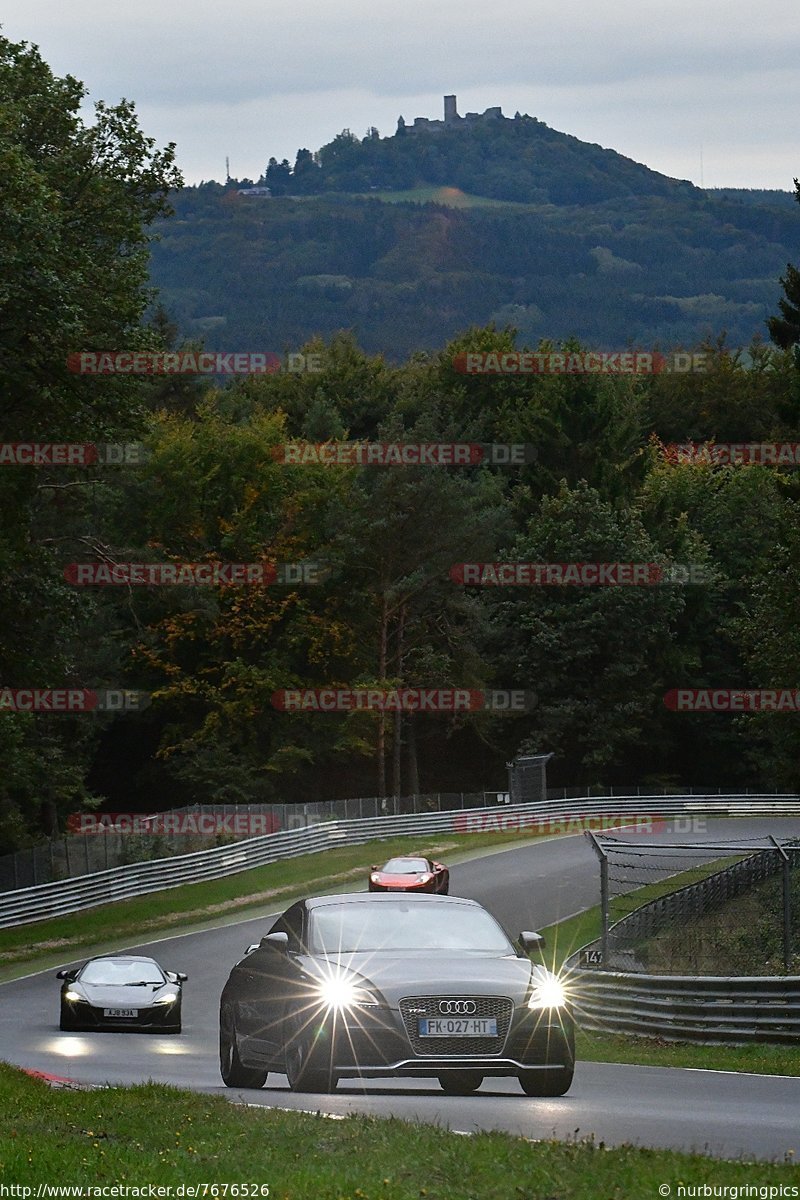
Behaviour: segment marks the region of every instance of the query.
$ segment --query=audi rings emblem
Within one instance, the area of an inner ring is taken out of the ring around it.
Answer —
[[[440,1013],[448,1015],[470,1015],[476,1013],[477,1007],[475,1000],[441,1000],[438,1005]]]

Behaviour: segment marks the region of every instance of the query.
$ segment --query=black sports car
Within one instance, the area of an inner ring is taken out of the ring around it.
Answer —
[[[137,1029],[176,1033],[181,1032],[182,984],[187,977],[183,972],[165,972],[153,958],[137,956],[109,956],[91,958],[80,969],[58,971],[57,978],[64,980],[61,990],[60,1029],[68,1031],[102,1029]]]
[[[517,1076],[526,1095],[563,1095],[571,1085],[574,1067],[574,1024],[564,987],[554,974],[527,957],[544,946],[540,934],[523,932],[515,948],[494,918],[473,900],[450,897],[362,893],[309,899],[293,904],[232,969],[220,1001],[220,1065],[223,1080],[228,1087],[261,1088],[270,1071],[285,1073],[293,1091],[329,1092],[342,1077],[435,1076],[446,1093],[464,1095],[476,1091],[485,1076]]]

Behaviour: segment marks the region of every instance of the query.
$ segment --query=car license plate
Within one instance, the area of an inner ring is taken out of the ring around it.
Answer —
[[[139,1009],[117,1009],[105,1008],[103,1012],[104,1017],[113,1018],[137,1018],[139,1014]]]
[[[424,1037],[497,1037],[497,1020],[493,1018],[468,1018],[448,1017],[446,1018],[420,1018],[419,1023],[419,1036]]]

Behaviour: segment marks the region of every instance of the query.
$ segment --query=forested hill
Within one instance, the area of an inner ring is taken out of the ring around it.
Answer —
[[[152,280],[184,337],[202,338],[209,349],[296,348],[312,336],[350,329],[364,348],[401,361],[420,349],[435,349],[474,323],[517,327],[521,344],[574,336],[598,349],[637,345],[686,346],[727,332],[729,344],[744,345],[762,335],[781,294],[778,278],[800,255],[800,208],[787,194],[727,190],[710,193],[525,118],[482,120],[466,127],[381,138],[374,129],[361,141],[346,130],[315,154],[301,149],[293,166],[271,160],[261,180],[206,183],[175,195],[176,218],[162,224],[152,258]],[[266,182],[273,196],[239,194],[250,182]],[[787,162],[787,178],[798,165]]]
[[[275,195],[412,189],[420,184],[445,185],[497,200],[556,205],[593,204],[624,198],[685,196],[700,192],[691,183],[673,180],[615,152],[552,129],[538,119],[518,115],[513,119],[486,119],[436,132],[412,128],[383,139],[374,128],[361,140],[347,129],[313,155],[306,149],[299,149],[294,166],[271,159],[262,180]]]

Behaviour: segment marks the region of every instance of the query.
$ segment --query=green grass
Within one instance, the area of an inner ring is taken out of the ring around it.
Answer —
[[[80,956],[82,952],[98,952],[152,939],[156,934],[176,929],[203,928],[286,908],[293,898],[339,887],[360,889],[365,883],[370,864],[410,850],[409,837],[370,842],[358,847],[341,846],[256,868],[219,879],[177,887],[47,920],[0,930],[0,982],[21,974],[33,963],[42,968]],[[501,848],[536,839],[529,832],[505,833],[443,834],[435,841],[415,840],[410,846],[416,852],[442,858],[447,863],[485,847]]]
[[[800,971],[800,869],[793,872],[789,911],[795,915],[789,969],[784,972],[783,949],[783,881],[780,873],[748,888],[746,892],[693,919],[689,928],[682,924],[665,929],[637,945],[637,955],[650,973],[697,975],[797,975]]]
[[[547,944],[546,956],[549,965],[560,968],[567,957],[588,943],[601,937],[601,911],[598,905],[565,920],[546,927],[539,931],[545,936]],[[634,910],[662,896],[699,881],[733,863],[743,856],[739,855],[718,859],[711,863],[703,864],[628,893],[611,902],[611,924]]]
[[[640,1065],[691,1068],[795,1076],[800,1075],[800,1047],[776,1044],[761,1044],[734,1046],[675,1042],[664,1039],[581,1030],[579,1001],[575,1012],[578,1025],[576,1049],[579,1060]],[[599,937],[601,932],[600,907],[596,907],[541,930],[546,939],[545,957],[547,964],[558,970],[567,957],[581,947]],[[726,859],[692,869],[629,894],[638,906],[714,872],[735,859]]]
[[[528,209],[532,206],[527,204],[493,199],[463,192],[461,189],[436,185],[422,185],[412,189],[393,191],[376,191],[363,194],[357,198],[375,198],[388,203],[416,203],[420,204],[433,203],[455,208],[490,207],[508,209]]]
[[[798,1177],[792,1164],[727,1162],[670,1151],[624,1147],[609,1149],[591,1142],[530,1142],[497,1132],[465,1137],[431,1126],[357,1116],[334,1121],[317,1114],[234,1106],[225,1100],[153,1084],[88,1091],[56,1090],[0,1063],[0,1108],[5,1116],[0,1134],[0,1183],[36,1187],[39,1183],[82,1185],[250,1184],[268,1187],[270,1200],[587,1200],[638,1200],[658,1196],[659,1183],[669,1183],[675,1197],[679,1181],[698,1185],[789,1184]]]
[[[577,1060],[654,1066],[692,1068],[775,1075],[800,1076],[800,1046],[774,1044],[732,1045],[720,1045],[712,1046],[668,1041],[657,1038],[645,1038],[583,1030],[579,1028],[576,1039]]]

